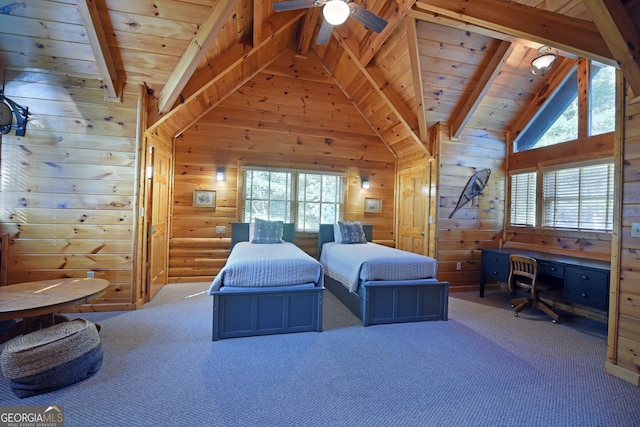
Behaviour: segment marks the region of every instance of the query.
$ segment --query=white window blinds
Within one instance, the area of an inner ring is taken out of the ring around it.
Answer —
[[[520,226],[525,226],[536,227],[536,181],[537,177],[536,172],[525,173],[515,174],[511,176],[511,204],[510,221],[511,225]]]
[[[584,230],[612,231],[613,224],[614,167],[612,163],[603,164],[547,171],[543,175],[542,225],[545,227],[564,228]]]

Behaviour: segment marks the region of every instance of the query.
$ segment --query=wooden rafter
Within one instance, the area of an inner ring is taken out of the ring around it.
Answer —
[[[300,31],[296,53],[302,56],[306,56],[312,44],[315,43],[316,26],[321,12],[321,8],[309,8],[307,11],[302,25]]]
[[[398,121],[398,126],[402,127],[412,141],[429,156],[431,155],[425,143],[419,138],[414,129],[407,120],[407,117],[412,117],[407,107],[398,98],[392,91],[384,90],[387,86],[381,73],[373,73],[374,68],[367,68],[361,64],[356,54],[350,50],[345,41],[335,32],[333,32],[333,37],[352,60],[356,69],[351,71],[357,75],[354,80],[362,80],[367,81],[371,89],[370,93],[375,94],[389,110],[389,113]],[[357,98],[352,94],[348,93],[347,89],[340,82],[333,71],[327,65],[324,59],[321,59],[326,69],[330,72],[347,96],[352,99],[364,118],[369,121],[368,117],[358,105]],[[369,122],[372,127],[394,154],[398,155],[377,129],[380,127],[375,125],[377,124]],[[417,125],[417,119],[414,117],[409,119]]]
[[[495,53],[491,57],[489,62],[486,66],[482,67],[482,74],[474,85],[471,94],[465,98],[461,106],[452,120],[450,132],[451,138],[458,138],[467,123],[476,110],[483,98],[490,88],[493,82],[500,73],[503,67],[514,48],[513,42],[501,41]]]
[[[578,56],[589,58],[613,66],[617,65],[610,50],[595,24],[566,16],[553,13],[504,0],[485,0],[481,2],[476,2],[461,0],[431,0],[427,1],[417,1],[414,8],[418,11],[441,14],[450,18],[520,38],[533,41],[572,53]]]
[[[363,66],[367,66],[381,47],[395,30],[398,25],[402,25],[404,17],[410,12],[416,0],[396,0],[391,2],[386,2],[383,12],[386,10],[382,17],[387,20],[388,24],[382,32],[378,33],[368,30],[368,34],[366,38],[366,44],[362,44],[362,37],[356,37],[349,31],[349,27],[344,25],[334,28],[333,33],[337,33],[349,48],[350,52],[354,53],[356,58]],[[348,24],[361,26],[362,24],[358,23]]]
[[[120,80],[108,46],[107,39],[100,20],[98,10],[94,0],[79,0],[77,6],[78,10],[85,27],[87,35],[96,59],[96,62],[102,78],[107,97],[113,99],[120,99],[123,85]]]
[[[218,0],[213,6],[192,40],[158,96],[158,111],[162,114],[170,110],[181,92],[197,68],[202,58],[206,53],[220,31],[227,22],[232,12],[240,2],[240,0]]]
[[[277,29],[272,36],[268,38],[240,57],[224,71],[218,74],[180,104],[162,117],[147,129],[148,133],[177,137],[220,103],[275,60],[284,50],[292,48],[295,37],[295,24],[302,14],[298,14]]]
[[[258,0],[253,0],[253,46],[258,45],[262,41],[264,28],[263,21],[264,5],[264,1]]]
[[[417,114],[419,137],[425,143],[429,144],[428,129],[428,125],[424,108],[424,98],[423,85],[419,55],[417,31],[416,26],[417,24],[414,18],[408,16],[404,19],[406,28],[408,49],[411,65],[413,85],[415,93],[414,96],[416,106]]]
[[[600,31],[613,56],[618,62],[627,82],[631,87],[636,97],[634,101],[640,101],[640,36],[624,7],[620,0],[583,0],[584,4],[591,14],[596,25]]]

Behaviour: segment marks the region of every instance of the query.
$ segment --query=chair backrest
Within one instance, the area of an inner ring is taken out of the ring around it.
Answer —
[[[535,287],[535,284],[537,276],[537,261],[533,258],[525,256],[515,255],[509,255],[510,263],[510,273],[508,281],[509,290],[512,294],[519,288],[530,290]]]

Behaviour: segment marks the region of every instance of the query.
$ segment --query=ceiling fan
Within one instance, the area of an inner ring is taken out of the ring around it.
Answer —
[[[334,26],[344,23],[348,17],[352,17],[374,31],[379,33],[387,26],[387,21],[359,5],[354,3],[350,0],[292,0],[273,3],[274,10],[278,12],[308,8],[319,7],[323,7],[323,13],[324,19],[316,40],[316,44],[321,45],[327,43],[331,32]]]

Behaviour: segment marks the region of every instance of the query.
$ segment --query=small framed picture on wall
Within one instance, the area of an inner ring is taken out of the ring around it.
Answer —
[[[374,213],[380,213],[381,211],[382,199],[376,198],[365,198],[365,203],[364,210],[365,212]]]
[[[216,207],[216,191],[200,190],[193,190],[193,197],[192,206],[197,207]]]

